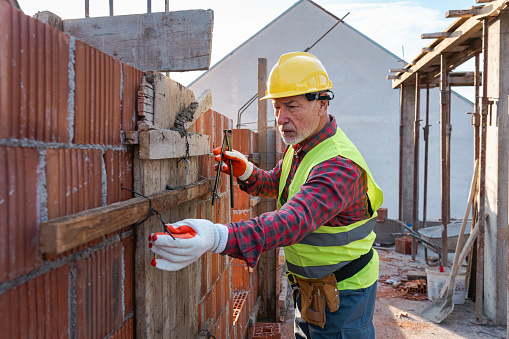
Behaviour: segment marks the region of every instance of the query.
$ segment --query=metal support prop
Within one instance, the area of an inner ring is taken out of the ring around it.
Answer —
[[[430,128],[429,121],[429,85],[427,82],[426,87],[426,121],[423,130],[425,146],[424,155],[424,171],[423,204],[423,221],[422,228],[426,227],[427,215],[427,194],[428,172],[428,163],[429,141],[429,126]]]
[[[403,186],[402,182],[403,182],[402,178],[403,172],[403,106],[404,90],[404,86],[400,84],[400,125],[399,132],[400,136],[399,147],[400,147],[399,152],[399,195],[398,204],[399,202],[398,211],[398,220],[402,220],[402,190]]]
[[[451,205],[450,182],[451,174],[450,176],[451,160],[451,136],[452,132],[451,115],[451,108],[452,104],[451,99],[451,88],[449,80],[449,73],[447,73],[447,112],[448,110],[447,119],[447,124],[446,137],[447,135],[446,144],[447,148],[446,152],[447,156],[446,168],[448,181],[447,182],[447,209],[448,213],[447,217],[448,223],[451,219]]]
[[[441,133],[440,137],[441,145],[440,155],[441,161],[441,188],[442,192],[441,196],[442,238],[442,266],[447,266],[448,257],[447,256],[447,238],[448,212],[448,190],[447,190],[449,178],[447,168],[447,127],[448,123],[447,82],[447,69],[446,58],[444,54],[441,54],[440,95],[440,115]]]
[[[113,1],[114,0],[109,0],[109,14],[110,16],[114,16]]]
[[[471,118],[471,122],[474,128],[474,160],[479,162],[480,140],[480,109],[479,105],[481,76],[480,73],[480,51],[475,56],[474,83],[475,98],[474,105],[474,111]],[[472,247],[471,254],[468,258],[468,267],[466,280],[467,292],[468,290],[467,298],[475,300],[476,281],[477,261],[477,244],[478,240],[476,239]],[[472,220],[478,220],[478,202],[477,197],[473,200],[472,213]],[[474,226],[472,222],[471,231]]]
[[[85,17],[88,18],[89,16],[89,0],[85,0]]]
[[[413,190],[412,222],[412,227],[415,232],[419,229],[417,228],[418,218],[418,213],[419,183],[419,143],[420,121],[420,75],[418,71],[415,74],[416,81],[415,86],[415,107],[414,130],[414,147]],[[412,245],[411,250],[412,260],[415,260],[417,243],[415,238],[412,236]]]
[[[480,151],[479,188],[479,230],[477,246],[477,263],[476,286],[476,317],[478,321],[482,321],[484,317],[483,315],[484,273],[484,258],[485,236],[485,230],[486,224],[485,217],[486,187],[485,183],[486,167],[487,125],[488,106],[489,104],[487,95],[488,95],[487,87],[488,81],[487,75],[488,71],[488,19],[483,19],[483,56],[484,60],[483,65],[483,78],[482,83],[483,87],[482,106],[481,118]]]

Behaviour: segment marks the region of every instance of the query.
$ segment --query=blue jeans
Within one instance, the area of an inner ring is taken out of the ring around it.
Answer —
[[[306,322],[301,316],[301,311],[300,292],[297,293],[296,301],[297,307],[295,310],[295,321],[294,328],[295,338],[302,339],[329,339],[333,338],[342,339],[371,339],[375,338],[375,333],[373,323],[373,318],[377,287],[376,281],[372,286],[364,289],[352,290],[343,290],[339,291],[340,299],[340,306],[338,311],[331,313],[326,306],[326,320],[325,327],[322,329],[318,326]]]

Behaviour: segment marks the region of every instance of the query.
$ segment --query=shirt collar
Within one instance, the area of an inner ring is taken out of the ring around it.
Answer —
[[[329,115],[329,122],[325,125],[323,129],[313,136],[309,141],[300,143],[292,146],[294,149],[294,154],[297,155],[303,154],[304,155],[308,153],[312,149],[320,143],[326,139],[334,135],[337,129],[337,125],[335,119],[332,115]]]

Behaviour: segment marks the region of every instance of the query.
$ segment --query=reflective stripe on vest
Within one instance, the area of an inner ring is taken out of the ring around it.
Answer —
[[[285,251],[288,268],[292,273],[308,278],[321,278],[342,267],[369,251],[376,236],[372,231],[376,222],[376,211],[370,218],[356,222],[350,225],[337,227],[323,226],[305,236],[299,243],[285,247]],[[383,199],[383,193],[374,181],[367,165],[356,148],[338,127],[336,134],[317,145],[305,155],[295,174],[289,189],[288,200],[295,194],[306,181],[312,169],[320,163],[338,156],[352,160],[365,171],[367,176],[368,196],[374,211],[381,206]],[[278,199],[278,208],[281,208],[280,198],[290,171],[294,151],[291,146],[286,153],[283,162]],[[366,282],[366,287],[371,285],[378,276],[378,269],[374,272],[368,272],[362,280]],[[377,262],[378,256],[371,260]]]
[[[367,237],[373,230],[377,220],[373,218],[369,220],[361,225],[356,227],[349,231],[344,232],[330,233],[326,233],[314,232],[309,234],[302,239],[299,243],[301,244],[325,247],[334,246],[343,246],[355,241],[363,239]],[[342,228],[340,227],[334,227],[337,228]]]

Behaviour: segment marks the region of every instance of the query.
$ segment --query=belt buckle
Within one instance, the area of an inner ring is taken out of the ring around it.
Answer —
[[[294,290],[298,289],[298,282],[295,276],[295,275],[290,272],[286,272],[287,278],[289,282],[292,289]]]

